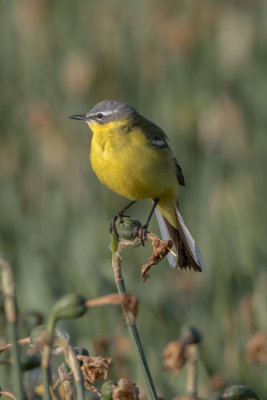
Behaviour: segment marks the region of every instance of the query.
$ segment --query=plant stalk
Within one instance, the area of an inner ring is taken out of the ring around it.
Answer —
[[[154,384],[151,376],[149,368],[143,348],[137,328],[136,323],[132,323],[124,306],[122,306],[123,311],[126,323],[131,340],[132,344],[134,348],[138,364],[143,376],[147,396],[149,400],[156,400],[158,399]],[[126,292],[124,280],[122,275],[121,266],[121,258],[117,251],[118,249],[118,242],[114,234],[111,234],[112,259],[112,263],[117,289],[119,294],[123,294]]]
[[[12,270],[10,264],[4,258],[0,257],[0,263],[1,277],[2,289],[4,300],[4,305],[8,328],[8,332],[12,346],[12,368],[13,380],[15,387],[15,395],[17,400],[25,400],[25,395],[23,389],[22,378],[22,374],[20,361],[18,340],[17,325],[17,318],[16,297],[15,288]]]
[[[191,344],[189,348],[189,358],[187,364],[187,394],[191,395],[192,397],[196,397],[198,393],[198,365],[199,351],[198,344]]]
[[[50,345],[48,344],[46,344],[43,349],[43,353],[41,367],[42,375],[43,391],[44,389],[43,396],[43,400],[50,400],[52,399],[50,391],[50,384],[49,386],[50,380],[49,362],[50,360]]]

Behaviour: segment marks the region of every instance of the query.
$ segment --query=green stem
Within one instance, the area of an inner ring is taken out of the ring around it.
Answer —
[[[49,366],[43,365],[42,365],[41,369],[42,373],[42,377],[43,389],[44,390],[43,395],[43,400],[51,400],[50,386],[49,385],[50,375]],[[44,350],[45,352],[45,349]]]
[[[145,386],[148,399],[151,400],[156,400],[158,399],[154,384],[151,376],[149,368],[143,348],[137,328],[136,324],[131,322],[129,318],[128,314],[124,307],[122,307],[126,323],[128,330],[135,352],[138,364],[143,376]],[[112,264],[114,272],[116,285],[119,294],[124,294],[126,290],[124,281],[121,270],[121,260],[120,256],[117,252],[118,248],[118,244],[117,240],[113,234],[111,234],[112,260]]]
[[[77,400],[84,400],[85,398],[84,387],[81,380],[79,381],[75,381],[76,392]]]

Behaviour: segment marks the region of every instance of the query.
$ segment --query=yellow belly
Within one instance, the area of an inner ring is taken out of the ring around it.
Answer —
[[[169,149],[157,150],[148,144],[142,132],[137,129],[129,133],[121,132],[116,129],[107,131],[102,128],[94,132],[91,145],[91,151],[90,156],[92,167],[100,181],[114,191],[123,196],[132,200],[138,200],[146,198],[175,199],[178,184],[175,174],[175,167]]]

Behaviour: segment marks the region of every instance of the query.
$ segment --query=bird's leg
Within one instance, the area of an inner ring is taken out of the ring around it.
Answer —
[[[140,240],[142,245],[144,246],[145,241],[147,232],[147,229],[149,225],[151,219],[155,210],[155,209],[159,202],[159,199],[154,199],[154,203],[152,208],[149,214],[148,218],[146,222],[140,229]]]
[[[113,217],[110,223],[110,230],[111,234],[113,232],[116,237],[117,241],[119,238],[116,227],[115,223],[119,218],[119,222],[122,223],[124,215],[124,212],[132,206],[136,201],[132,201],[128,204],[122,209]]]

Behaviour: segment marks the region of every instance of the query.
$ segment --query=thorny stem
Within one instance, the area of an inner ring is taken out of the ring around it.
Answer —
[[[123,312],[129,333],[135,352],[139,366],[143,376],[148,399],[151,400],[156,400],[158,399],[153,381],[150,372],[143,348],[137,328],[135,323],[136,322],[132,323],[124,306],[122,305]],[[121,266],[121,258],[117,251],[118,249],[118,242],[114,234],[112,232],[111,236],[112,258],[112,263],[116,285],[119,294],[123,294],[126,292],[124,280],[122,275]]]

